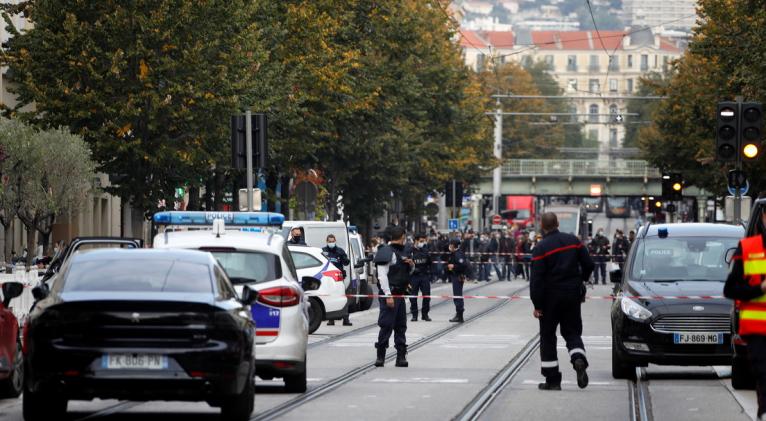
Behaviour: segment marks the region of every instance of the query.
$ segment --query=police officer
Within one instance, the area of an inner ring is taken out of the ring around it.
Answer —
[[[345,266],[350,264],[350,261],[345,251],[341,247],[337,246],[337,242],[336,238],[332,233],[326,237],[326,246],[322,248],[323,253],[327,256],[328,260],[337,268],[340,270],[344,278],[347,276]],[[347,313],[343,319],[343,326],[352,326]],[[327,322],[329,326],[333,326],[335,323],[334,319]]]
[[[290,237],[287,244],[294,245],[306,245],[305,239],[303,233],[303,229],[300,227],[293,227],[290,232]]]
[[[741,240],[732,259],[732,267],[724,287],[724,296],[731,299],[739,300],[739,313],[738,334],[747,341],[747,352],[755,378],[758,402],[758,410],[757,414],[760,420],[766,419],[766,321],[766,294],[766,238],[764,228],[766,224],[766,212],[761,217],[759,229],[761,233]]]
[[[397,352],[396,367],[407,367],[406,352],[407,348],[405,335],[407,327],[406,320],[406,304],[403,298],[393,297],[393,295],[406,295],[410,285],[410,277],[415,265],[414,261],[407,257],[404,249],[405,237],[405,231],[402,227],[392,226],[386,229],[388,238],[390,238],[389,244],[380,247],[374,258],[378,273],[378,285],[380,292],[379,304],[380,310],[378,321],[380,329],[378,339],[375,345],[377,350],[376,367],[384,366],[386,351],[392,331],[394,335],[394,344]]]
[[[432,274],[431,275],[432,259],[425,234],[419,234],[415,236],[414,247],[411,252],[412,259],[415,264],[415,269],[411,277],[411,295],[418,295],[419,291],[424,296],[430,295]],[[422,320],[427,321],[431,321],[429,316],[430,304],[430,298],[424,297],[422,305]],[[410,298],[412,321],[414,322],[418,320],[418,298]]]
[[[561,336],[565,339],[570,358],[577,375],[577,383],[580,388],[585,388],[589,382],[586,370],[588,364],[582,339],[581,303],[584,299],[585,286],[594,268],[594,263],[577,237],[573,235],[559,232],[557,218],[554,213],[544,213],[541,223],[544,237],[533,250],[530,286],[531,297],[534,305],[534,317],[539,319],[540,333],[541,373],[547,380],[539,385],[540,390],[561,390],[561,374],[557,361],[556,330],[560,323]]]
[[[452,285],[452,293],[455,297],[463,295],[463,288],[466,276],[470,268],[470,264],[461,248],[461,243],[459,239],[455,238],[450,241],[449,248],[449,253],[447,263],[447,269],[448,277]],[[448,321],[455,323],[463,323],[464,303],[463,298],[453,298],[456,312],[455,316]]]

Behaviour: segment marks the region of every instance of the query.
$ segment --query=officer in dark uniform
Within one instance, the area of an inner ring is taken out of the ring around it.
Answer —
[[[293,227],[290,232],[290,237],[287,244],[294,245],[306,245],[304,233],[303,228],[299,227]]]
[[[394,334],[394,342],[397,352],[396,367],[407,367],[406,353],[407,349],[405,332],[407,328],[406,319],[406,304],[404,298],[393,297],[393,295],[407,295],[410,285],[410,279],[415,263],[405,254],[405,231],[402,227],[392,226],[386,229],[386,237],[390,239],[389,244],[379,248],[374,258],[378,274],[378,285],[381,297],[379,301],[380,312],[378,322],[380,328],[378,340],[375,345],[377,352],[376,367],[384,366],[386,351],[392,331]]]
[[[326,246],[322,248],[323,253],[334,266],[340,270],[344,278],[347,276],[345,266],[351,264],[347,254],[341,247],[337,246],[337,242],[336,238],[332,233],[326,237]],[[352,326],[347,312],[343,319],[343,326]],[[327,322],[329,326],[333,326],[335,323],[334,319]]]
[[[415,236],[414,247],[411,252],[412,259],[415,264],[415,269],[411,278],[411,286],[410,295],[417,295],[420,293],[424,296],[430,295],[432,274],[431,275],[432,259],[426,236],[422,233]],[[430,298],[424,297],[422,305],[422,320],[427,321],[431,321],[429,316],[430,304]],[[410,298],[412,321],[414,322],[418,320],[418,298]]]
[[[557,218],[554,213],[544,213],[541,223],[544,237],[533,250],[530,286],[531,297],[535,308],[533,314],[540,321],[540,337],[541,371],[547,380],[539,385],[540,390],[561,390],[561,374],[558,363],[556,341],[556,330],[560,323],[561,336],[565,339],[570,358],[577,375],[577,383],[580,388],[585,388],[589,382],[586,370],[588,364],[582,339],[581,305],[585,297],[585,284],[589,279],[594,268],[594,264],[587,251],[578,238],[573,235],[559,232]]]
[[[456,238],[450,241],[449,248],[449,252],[447,262],[447,269],[448,277],[452,285],[452,292],[453,296],[463,296],[463,287],[467,273],[470,269],[470,264],[460,246],[461,244],[460,240]],[[464,300],[461,298],[453,298],[456,311],[455,316],[448,321],[455,323],[461,323],[465,320],[463,319],[464,307]]]

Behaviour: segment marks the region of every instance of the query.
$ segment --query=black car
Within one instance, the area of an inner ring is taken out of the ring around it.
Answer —
[[[614,378],[632,378],[635,374],[635,367],[649,364],[674,365],[725,365],[731,362],[730,329],[731,301],[722,297],[723,288],[729,269],[726,257],[742,237],[745,230],[740,226],[709,224],[667,224],[642,227],[625,263],[625,272],[618,270],[611,273],[612,281],[619,283],[618,293],[611,309],[612,333],[612,372]]]
[[[144,401],[155,400],[205,401],[213,406],[220,407],[225,420],[247,420],[254,406],[254,349],[255,327],[248,307],[256,298],[256,294],[247,287],[239,298],[228,277],[210,253],[198,251],[105,249],[74,254],[63,266],[50,290],[30,314],[24,329],[24,345],[26,376],[23,404],[24,417],[26,421],[63,419],[68,400],[114,399]]]

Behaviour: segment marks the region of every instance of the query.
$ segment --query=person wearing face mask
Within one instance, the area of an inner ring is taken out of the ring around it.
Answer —
[[[614,257],[614,262],[618,264],[620,269],[622,270],[624,265],[625,257],[626,257],[630,247],[630,242],[624,238],[623,232],[621,230],[617,230],[615,235],[615,239],[614,243],[612,247],[612,254]]]
[[[449,244],[449,252],[447,260],[447,269],[448,277],[452,285],[452,293],[453,297],[461,297],[463,294],[463,285],[466,278],[466,274],[470,269],[470,263],[461,248],[461,243],[459,239],[452,239]],[[464,301],[462,298],[453,298],[456,311],[455,316],[448,321],[454,323],[463,323]]]
[[[415,246],[411,251],[411,257],[415,264],[414,271],[411,276],[411,286],[410,295],[416,295],[421,294],[427,297],[431,292],[431,271],[432,259],[426,236],[422,234],[415,235]],[[422,298],[422,321],[431,321],[429,316],[430,304],[430,298]],[[412,315],[411,321],[415,322],[418,321],[418,298],[410,298],[410,308]]]
[[[603,284],[606,285],[607,281],[606,276],[606,264],[610,248],[609,239],[604,235],[603,228],[599,228],[596,235],[588,246],[588,250],[595,264],[595,268],[593,272],[594,280],[594,284],[599,284],[599,273]]]
[[[349,265],[350,261],[345,251],[336,244],[336,237],[331,234],[326,237],[326,246],[322,250],[332,264],[341,271],[344,278],[347,276],[345,266]],[[343,320],[343,326],[352,326],[348,315],[346,315]],[[327,322],[329,326],[333,326],[335,323],[334,319]]]
[[[298,227],[293,227],[290,232],[290,237],[287,244],[294,245],[306,245],[305,238],[304,240],[303,232],[302,228]]]

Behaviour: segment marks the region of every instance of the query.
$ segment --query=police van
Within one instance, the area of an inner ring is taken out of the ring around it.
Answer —
[[[208,251],[216,257],[239,293],[245,285],[258,292],[258,299],[250,308],[256,324],[256,375],[263,379],[283,378],[287,392],[302,393],[306,391],[306,354],[308,335],[308,301],[304,291],[319,288],[319,281],[313,277],[299,278],[290,252],[285,241],[278,233],[285,219],[282,214],[262,212],[157,212],[153,217],[153,225],[164,229],[154,237],[153,248],[194,249]]]

